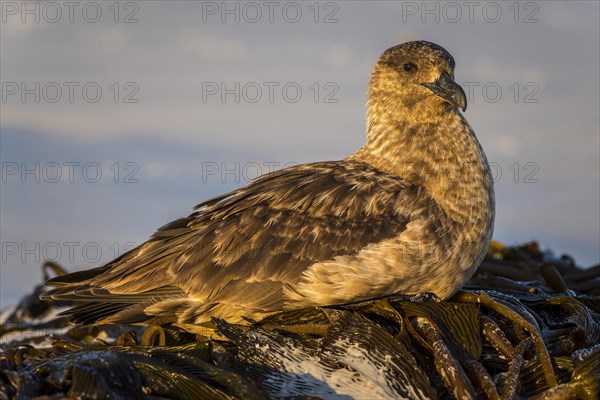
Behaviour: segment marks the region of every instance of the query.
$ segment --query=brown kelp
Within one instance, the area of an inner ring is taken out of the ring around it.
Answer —
[[[278,313],[250,326],[239,326],[215,319],[206,336],[194,335],[169,326],[69,326],[57,313],[71,304],[40,302],[37,297],[44,289],[40,286],[12,309],[3,311],[0,329],[0,399],[62,398],[111,399],[162,398],[183,399],[351,398],[428,399],[436,398],[487,399],[596,399],[600,397],[600,266],[581,270],[569,256],[558,258],[540,250],[536,242],[508,248],[494,242],[479,271],[464,288],[448,301],[441,301],[432,295],[394,296],[332,308],[310,308]],[[50,263],[44,266],[44,275],[64,273],[59,267]]]

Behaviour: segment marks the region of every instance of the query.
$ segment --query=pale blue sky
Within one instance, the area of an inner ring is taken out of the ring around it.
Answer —
[[[77,3],[71,11],[60,1],[59,8],[30,1],[27,13],[18,2],[3,1],[1,12],[1,69],[2,93],[0,130],[2,173],[0,204],[2,255],[0,274],[0,307],[14,301],[42,279],[38,268],[44,256],[56,258],[70,270],[100,265],[132,244],[144,241],[158,226],[186,213],[199,201],[242,185],[260,171],[285,164],[342,158],[359,147],[364,139],[365,92],[370,70],[381,52],[394,44],[413,39],[431,40],[447,48],[457,60],[456,78],[472,95],[466,114],[497,171],[497,220],[494,238],[509,243],[538,239],[545,248],[572,255],[585,266],[600,261],[599,138],[599,2],[453,2],[404,2],[274,2],[271,11],[263,2],[229,3],[225,11],[219,2],[189,2],[145,1],[121,3],[117,11],[111,2]],[[221,102],[221,85],[234,91],[238,81],[239,103],[231,92]]]

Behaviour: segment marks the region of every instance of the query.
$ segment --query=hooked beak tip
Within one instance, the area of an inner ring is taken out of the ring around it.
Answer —
[[[434,82],[426,82],[421,84],[431,90],[434,94],[440,97],[449,103],[459,108],[464,112],[467,108],[467,97],[462,87],[454,81],[450,75],[444,73]]]

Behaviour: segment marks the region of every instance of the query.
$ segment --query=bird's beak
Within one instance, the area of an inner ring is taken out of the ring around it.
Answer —
[[[466,111],[467,105],[467,99],[464,91],[461,86],[454,81],[445,71],[436,81],[431,83],[427,82],[420,84],[431,90],[435,94],[439,96],[449,103],[460,108],[464,111]]]

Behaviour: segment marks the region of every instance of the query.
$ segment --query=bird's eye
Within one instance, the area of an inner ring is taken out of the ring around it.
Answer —
[[[406,63],[403,65],[403,69],[408,72],[414,72],[417,70],[417,66],[415,64],[411,63]]]

